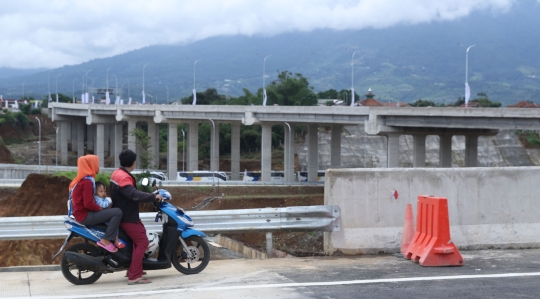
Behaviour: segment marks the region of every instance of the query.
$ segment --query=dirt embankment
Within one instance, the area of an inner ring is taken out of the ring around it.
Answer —
[[[201,208],[206,210],[238,209],[314,205],[322,205],[324,201],[323,187],[225,187],[187,187],[169,188],[173,198],[171,203],[189,210],[200,207],[206,199],[212,198],[207,205]],[[0,217],[29,216],[62,215],[67,213],[67,197],[70,180],[64,177],[57,177],[49,175],[31,174],[19,189],[0,189]],[[64,240],[29,240],[27,241],[0,241],[0,267],[23,265],[38,265],[59,264],[59,257],[52,262],[51,258],[59,249]],[[274,233],[274,247],[298,256],[313,255],[321,255],[323,248],[322,233],[284,233]],[[260,250],[265,248],[265,233],[247,233],[245,234],[232,234],[228,236]],[[153,212],[152,204],[143,204],[140,212]],[[72,244],[80,240],[72,240]]]

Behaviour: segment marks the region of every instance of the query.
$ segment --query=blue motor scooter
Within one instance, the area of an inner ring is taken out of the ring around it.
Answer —
[[[154,182],[153,186],[155,194],[161,194],[165,199],[162,203],[155,202],[154,205],[157,211],[156,222],[161,219],[163,223],[163,227],[159,241],[159,249],[155,250],[155,244],[151,243],[147,252],[154,256],[144,255],[143,270],[157,270],[170,268],[171,264],[180,272],[186,274],[197,274],[206,268],[210,259],[210,250],[207,243],[203,238],[207,236],[202,232],[193,229],[193,221],[183,210],[167,202],[171,199],[170,193],[163,189],[157,190]],[[61,269],[64,276],[67,280],[76,285],[93,284],[104,274],[127,270],[131,262],[132,250],[132,241],[123,230],[119,229],[119,240],[127,245],[113,254],[95,244],[102,238],[106,229],[106,224],[86,226],[79,223],[74,219],[66,216],[64,223],[70,233],[58,252],[54,255],[53,259],[63,251],[70,240],[76,237],[82,238],[83,242],[77,243],[69,247],[62,256]],[[148,186],[148,179],[144,178],[142,184]],[[154,245],[153,251],[149,248]],[[157,250],[157,257],[154,255]]]

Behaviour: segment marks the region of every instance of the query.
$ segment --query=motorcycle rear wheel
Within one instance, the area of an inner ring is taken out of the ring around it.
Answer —
[[[192,274],[196,274],[204,270],[208,264],[210,259],[210,249],[208,245],[204,239],[198,236],[190,236],[184,240],[187,246],[188,246],[187,250],[184,250],[182,243],[178,241],[175,249],[172,254],[172,263],[175,268],[180,272],[187,275]],[[189,251],[195,256],[190,259],[188,258],[187,251]]]
[[[97,281],[101,277],[102,273],[90,271],[74,264],[69,263],[63,254],[61,262],[61,268],[63,276],[70,282],[75,285],[82,285],[91,284]],[[84,254],[92,256],[98,256],[99,252],[98,248],[90,244],[86,243],[78,243],[69,247],[66,251],[70,251]]]

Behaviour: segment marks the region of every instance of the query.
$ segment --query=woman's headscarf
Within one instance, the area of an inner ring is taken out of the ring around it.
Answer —
[[[82,179],[87,176],[92,176],[94,179],[99,170],[99,160],[98,156],[92,155],[87,155],[79,158],[77,162],[78,169],[78,173],[75,179],[71,182],[69,186],[69,191]]]

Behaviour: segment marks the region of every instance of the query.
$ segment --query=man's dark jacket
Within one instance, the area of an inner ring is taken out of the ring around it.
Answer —
[[[139,202],[151,202],[156,200],[156,196],[155,194],[143,192],[136,189],[136,182],[134,177],[123,167],[118,168],[120,169],[115,170],[111,176],[110,183],[110,189],[113,206],[122,209],[123,215],[121,222],[126,222],[137,223],[139,220]]]

